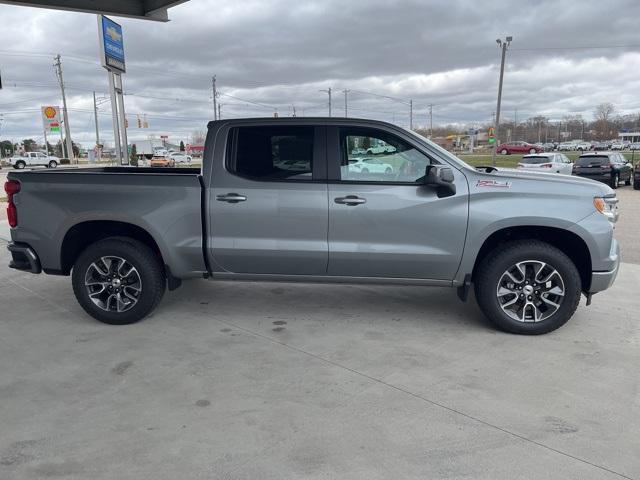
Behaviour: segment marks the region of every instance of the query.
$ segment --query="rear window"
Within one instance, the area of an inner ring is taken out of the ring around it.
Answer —
[[[548,157],[544,156],[536,156],[534,157],[523,157],[521,161],[522,164],[536,164],[551,163],[552,159]]]
[[[312,180],[313,149],[314,143],[314,127],[273,127],[261,126],[259,127],[237,127],[232,130],[228,147],[227,167],[237,175],[263,181],[299,181]]]
[[[609,160],[607,156],[582,156],[577,160],[577,165],[580,166],[587,167],[591,165],[598,166],[609,163]]]

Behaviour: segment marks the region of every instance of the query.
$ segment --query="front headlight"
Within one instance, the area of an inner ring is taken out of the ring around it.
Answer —
[[[619,215],[618,206],[619,201],[615,195],[607,196],[595,197],[593,201],[595,209],[607,217],[610,221],[615,223],[618,219]]]

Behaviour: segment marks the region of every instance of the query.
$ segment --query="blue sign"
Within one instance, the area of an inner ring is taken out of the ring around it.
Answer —
[[[118,24],[105,16],[101,16],[101,47],[104,54],[103,67],[123,73],[126,71],[122,27]]]

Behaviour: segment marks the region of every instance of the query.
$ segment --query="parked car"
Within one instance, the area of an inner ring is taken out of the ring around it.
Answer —
[[[589,142],[580,141],[575,144],[575,150],[578,151],[584,152],[585,151],[590,151],[592,148],[592,144]]]
[[[634,142],[629,144],[629,149],[633,151],[640,150],[640,142]]]
[[[560,151],[573,151],[577,150],[577,143],[573,142],[563,142],[558,145],[557,149]]]
[[[582,292],[588,299],[613,285],[619,266],[619,246],[613,235],[618,214],[616,194],[607,185],[578,178],[470,166],[418,134],[387,123],[372,120],[288,118],[218,120],[210,123],[202,169],[177,169],[166,172],[119,167],[9,172],[7,183],[10,267],[27,272],[71,275],[74,294],[85,312],[108,324],[132,324],[149,314],[159,303],[167,287],[174,291],[184,278],[203,277],[215,280],[243,280],[453,286],[464,301],[473,287],[481,310],[501,329],[520,334],[542,334],[560,327],[575,313]],[[392,144],[404,162],[395,179],[342,180],[347,166],[349,137],[365,136]],[[283,156],[307,163],[307,171],[286,171],[275,165]]]
[[[166,149],[162,148],[158,148],[153,150],[153,158],[162,158],[166,157],[171,153]]]
[[[608,152],[606,153],[594,153],[582,154],[575,163],[573,169],[573,175],[584,177],[599,181],[606,183],[613,189],[618,187],[620,181],[624,181],[626,185],[631,185],[633,178],[633,169],[631,165],[621,153]]]
[[[367,154],[367,151],[363,148],[354,148],[351,152],[352,155],[363,155]]]
[[[27,166],[43,166],[49,168],[56,168],[60,163],[60,158],[53,156],[49,156],[41,152],[26,152],[19,156],[13,156],[8,159],[8,163],[15,169],[23,169]]]
[[[543,151],[548,152],[554,151],[556,149],[556,145],[555,144],[551,142],[547,142],[542,145]]]
[[[511,154],[516,153],[540,153],[542,150],[542,148],[532,144],[522,141],[517,141],[509,143],[503,143],[497,147],[497,152],[503,155]]]
[[[150,167],[175,167],[176,163],[177,162],[173,159],[169,157],[155,157],[155,156],[151,159],[150,163]]]
[[[541,153],[537,154],[532,154],[524,156],[517,166],[518,169],[545,173],[559,173],[568,175],[572,175],[573,164],[570,159],[561,153]]]
[[[636,165],[634,169],[634,181],[633,186],[634,190],[640,190],[640,163]]]
[[[384,173],[389,174],[393,173],[393,168],[391,164],[378,162],[376,159],[370,158],[350,158],[348,162],[348,168],[350,172],[355,173]]]
[[[370,155],[373,154],[373,155],[387,153],[393,153],[397,150],[392,146],[385,143],[382,143],[377,145],[369,147],[366,149],[366,153]]]
[[[192,160],[192,157],[184,152],[173,152],[168,155],[169,159],[174,161],[174,164],[184,163],[185,164],[191,164]]]
[[[610,149],[616,151],[621,151],[625,149],[625,144],[622,142],[615,142],[611,145]]]

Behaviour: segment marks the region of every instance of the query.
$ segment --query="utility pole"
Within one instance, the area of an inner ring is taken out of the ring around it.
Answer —
[[[429,138],[431,139],[433,135],[433,104],[429,104],[428,106],[429,110]]]
[[[514,130],[513,139],[516,140],[517,140],[517,109],[515,109],[514,114]]]
[[[409,102],[410,111],[409,120],[409,124],[410,130],[413,130],[413,102],[412,98]]]
[[[332,89],[331,87],[327,87],[329,88],[327,89],[320,90],[320,92],[328,93],[328,97],[329,101],[328,106],[328,116],[331,117],[332,115]]]
[[[221,109],[222,105],[223,104],[219,103],[217,105],[217,119],[220,120],[221,118]]]
[[[343,89],[344,97],[344,107],[345,117],[348,117],[348,94],[350,90],[346,89],[344,91]]]
[[[73,159],[73,152],[67,108],[66,100],[65,89],[63,78],[61,59],[60,53],[54,57],[55,62],[54,65],[61,90],[63,105],[63,118],[66,140],[66,148],[67,158]]]
[[[496,119],[494,123],[496,139],[492,153],[492,162],[494,167],[496,164],[496,154],[498,142],[499,131],[500,113],[502,92],[504,72],[506,51],[513,39],[513,36],[507,36],[505,40],[497,39],[496,42],[501,49],[501,64],[500,71],[498,92],[496,112]]]
[[[97,109],[96,94],[94,90],[93,95],[94,115],[95,124],[96,142],[96,146],[100,145],[99,131],[98,118]]]
[[[212,90],[213,100],[214,116],[214,120],[218,120],[217,96],[216,79],[216,75],[212,75]]]

